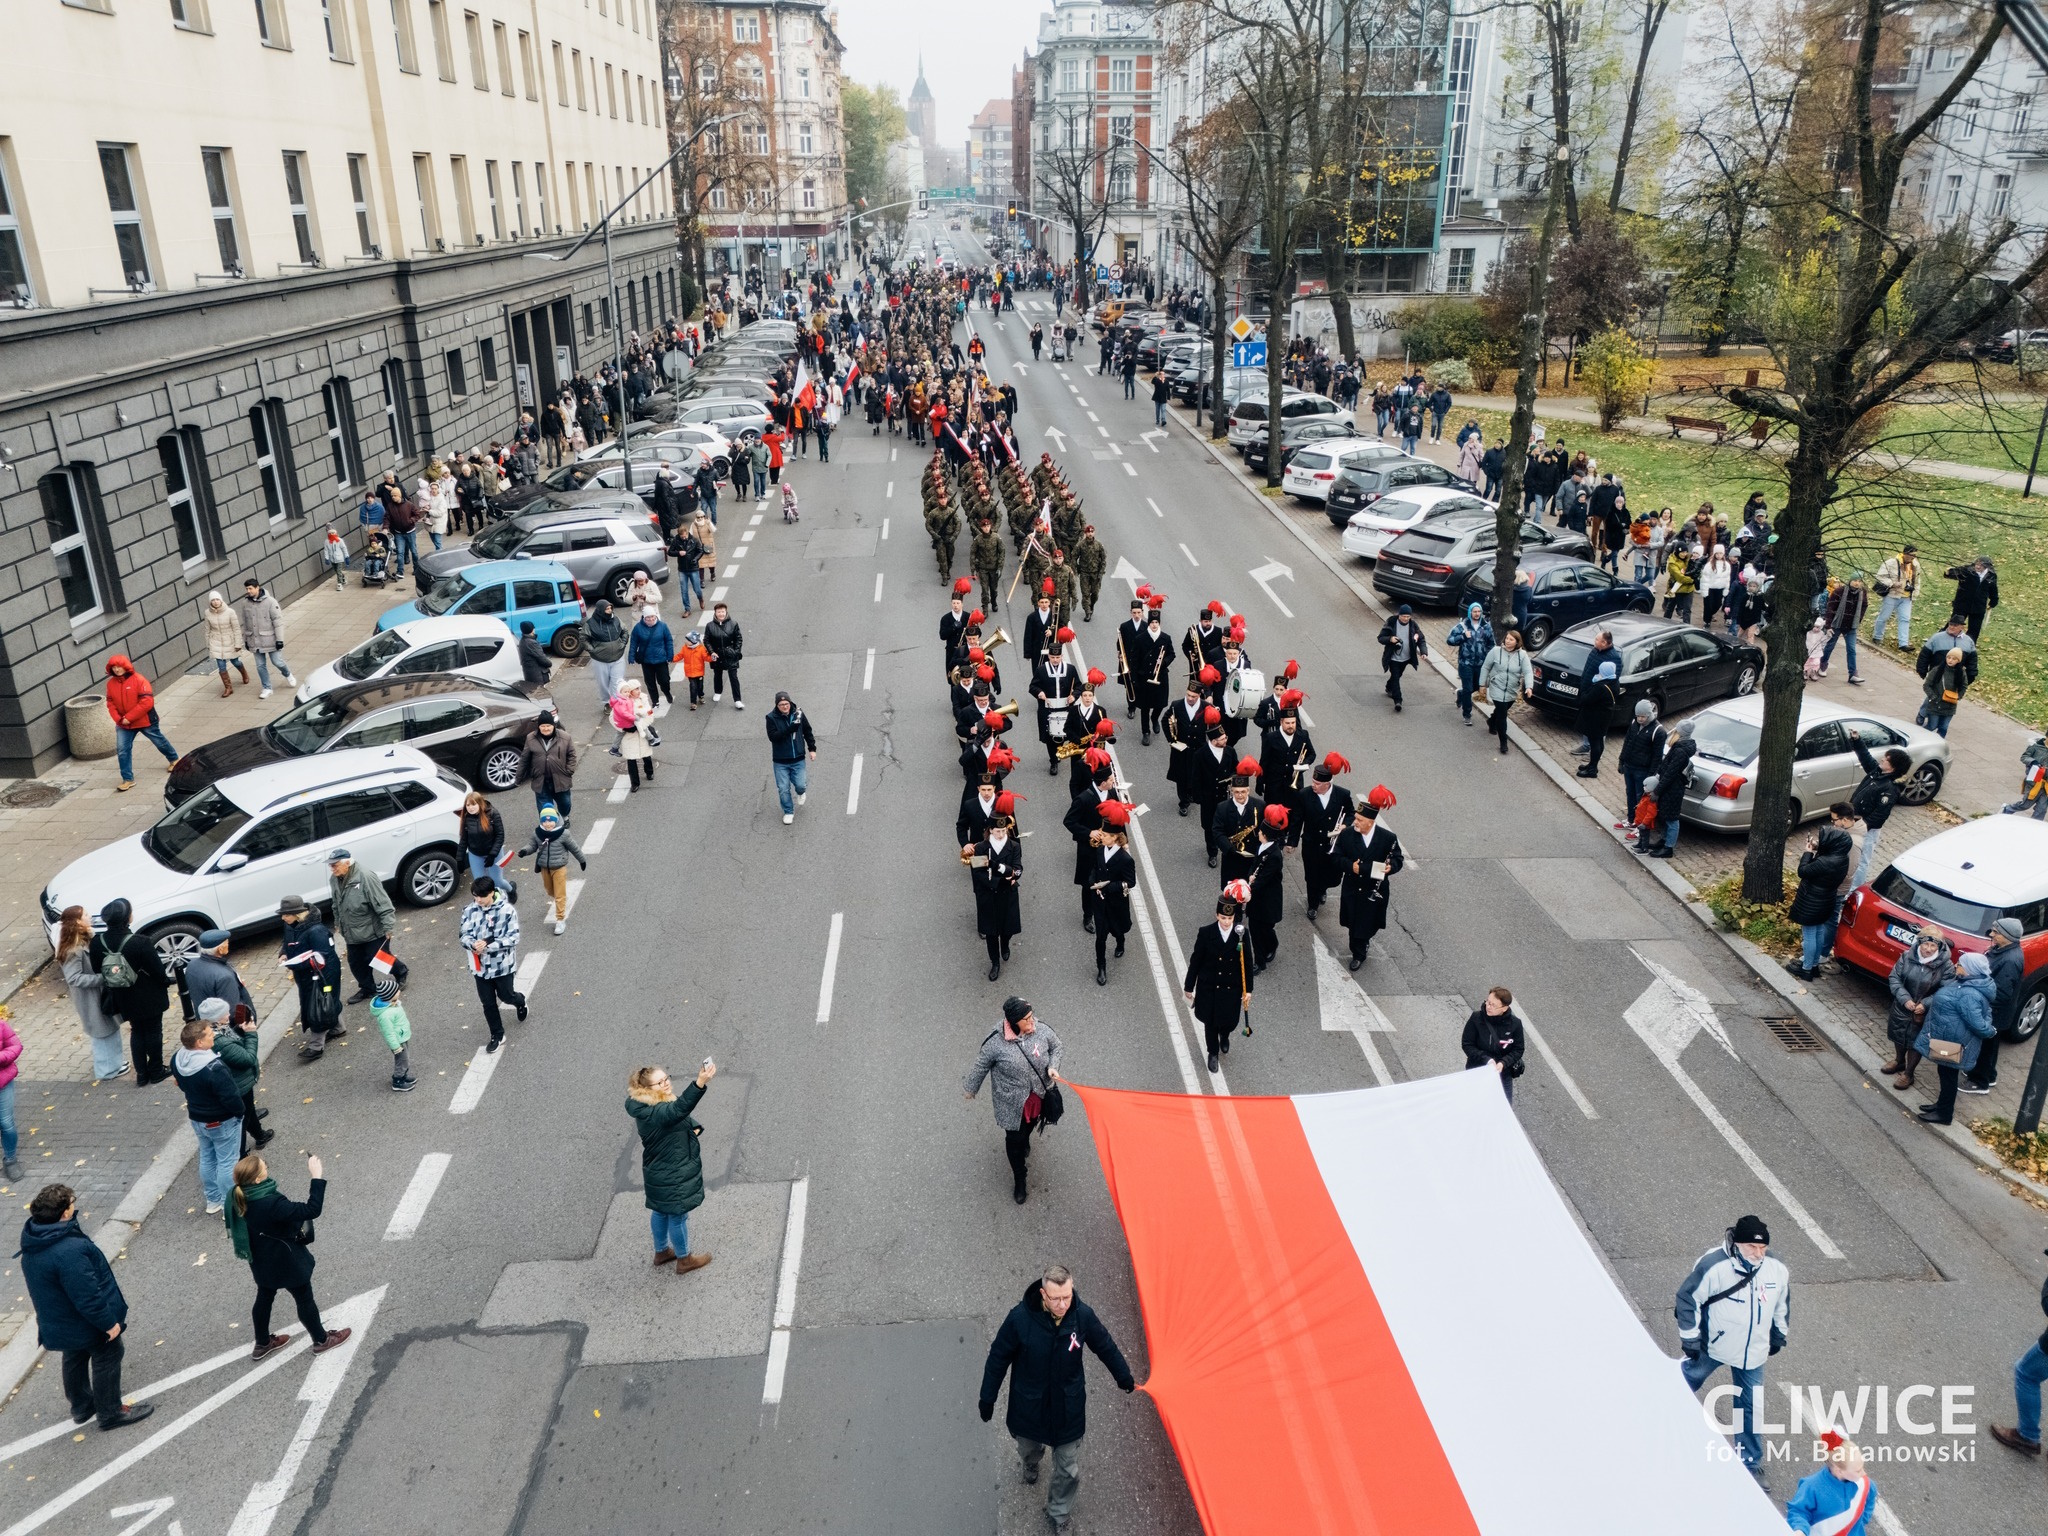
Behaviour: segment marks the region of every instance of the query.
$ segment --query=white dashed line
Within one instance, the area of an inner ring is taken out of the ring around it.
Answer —
[[[587,856],[594,857],[601,853],[616,823],[615,819],[607,817],[593,822],[589,834],[581,842]]]
[[[1138,474],[1134,465],[1127,460],[1122,464],[1128,474],[1134,477]]]
[[[887,483],[885,491],[885,499],[893,499],[894,484],[892,480]]]
[[[853,758],[847,805],[847,815],[852,816],[857,813],[859,798],[863,760],[864,754],[856,753]]]
[[[742,534],[741,539],[742,546],[750,543],[756,536],[756,532],[750,529]],[[735,551],[735,558],[744,551]]]
[[[885,577],[885,573],[880,572],[876,573],[873,601],[879,603],[882,598]]]
[[[764,520],[765,514],[756,513],[749,519],[749,527],[760,525]]]
[[[886,542],[889,536],[890,519],[886,517],[882,520],[880,535],[880,539]]]
[[[829,1022],[843,927],[843,913],[834,913],[831,919],[827,947],[821,979],[815,1021],[819,1025]]]
[[[1147,497],[1147,504],[1154,512],[1156,516],[1163,518],[1163,513],[1154,499]]]
[[[1182,553],[1192,566],[1199,567],[1199,562],[1189,549],[1187,545],[1183,542],[1178,545]]]
[[[606,797],[608,804],[621,804],[626,800],[631,790],[630,782],[624,775],[615,777]]]
[[[718,602],[724,600],[729,589],[725,585],[720,585],[713,590],[711,595],[714,605]],[[726,574],[728,578],[734,573],[729,568]]]
[[[764,1406],[779,1405],[783,1393],[797,1285],[801,1262],[807,1209],[808,1177],[792,1183],[763,1398]]]
[[[863,691],[871,691],[874,672],[876,653],[875,648],[867,648],[863,685]]]
[[[401,1198],[383,1234],[383,1240],[388,1242],[409,1240],[415,1235],[427,1208],[452,1159],[449,1153],[429,1153],[424,1156]]]

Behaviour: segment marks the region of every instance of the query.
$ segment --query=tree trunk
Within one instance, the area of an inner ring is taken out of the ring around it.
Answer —
[[[1744,862],[1742,894],[1745,901],[1770,904],[1783,898],[1785,843],[1796,827],[1792,817],[1794,750],[1803,693],[1806,632],[1812,623],[1810,566],[1820,544],[1821,514],[1834,495],[1835,481],[1829,466],[1841,461],[1843,433],[1807,425],[1788,466],[1787,505],[1774,524],[1776,564],[1765,642],[1768,653],[1763,680],[1764,708],[1752,821]],[[1834,414],[1809,394],[1809,418]]]
[[[1328,293],[1333,315],[1340,357],[1340,361],[1348,361],[1357,354],[1351,303],[1344,284],[1344,271],[1346,264],[1340,252],[1335,261],[1335,271],[1329,279]]]
[[[1619,211],[1651,52],[1670,0],[1643,0],[1643,25],[1638,57],[1631,83],[1616,152],[1614,173],[1608,203],[1610,213]]]
[[[1226,353],[1225,331],[1222,318],[1227,297],[1225,280],[1219,271],[1212,279],[1212,312],[1209,319],[1212,336],[1212,368],[1210,438],[1218,441],[1227,434],[1227,417],[1223,399],[1223,378]]]
[[[1537,248],[1530,261],[1528,302],[1522,321],[1514,408],[1504,459],[1496,518],[1496,551],[1493,576],[1492,621],[1497,635],[1504,632],[1513,614],[1512,594],[1518,565],[1524,470],[1532,437],[1540,356],[1544,353],[1549,272],[1569,174],[1569,159],[1553,160],[1553,171]]]
[[[1734,305],[1734,297],[1742,247],[1742,232],[1739,223],[1730,234],[1727,251],[1715,283],[1714,298],[1708,317],[1702,357],[1721,357]]]
[[[1288,342],[1289,305],[1294,284],[1292,266],[1289,262],[1284,275],[1277,263],[1274,270],[1274,282],[1269,295],[1269,318],[1267,328],[1267,445],[1265,478],[1268,488],[1279,488],[1283,475],[1280,453],[1281,404],[1285,390],[1282,367]]]

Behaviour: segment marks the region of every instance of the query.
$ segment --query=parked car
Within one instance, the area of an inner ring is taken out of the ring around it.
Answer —
[[[1257,391],[1241,396],[1232,404],[1227,431],[1228,442],[1242,454],[1253,433],[1264,428],[1269,401],[1266,391]],[[1282,393],[1281,410],[1283,421],[1316,416],[1328,417],[1350,427],[1355,423],[1352,414],[1327,397],[1299,391],[1288,390]]]
[[[639,482],[641,465],[651,461],[646,450],[678,446],[690,448],[709,459],[715,479],[728,479],[733,448],[731,441],[715,428],[701,424],[669,425],[647,422],[628,423],[626,437],[632,448],[635,465],[636,488]],[[618,457],[620,453],[617,439],[607,439],[577,454],[577,462]]]
[[[1284,468],[1291,463],[1299,450],[1308,445],[1353,440],[1354,429],[1350,424],[1327,417],[1312,416],[1283,421],[1281,428],[1281,461]],[[1263,474],[1267,467],[1268,431],[1263,426],[1248,437],[1244,456],[1248,467]]]
[[[738,446],[749,445],[766,431],[770,421],[769,413],[760,399],[721,395],[714,398],[678,401],[675,426],[699,425],[712,427]]]
[[[1575,625],[1617,613],[1650,614],[1655,602],[1650,587],[1621,579],[1582,556],[1552,551],[1525,551],[1519,565],[1532,579],[1528,616],[1522,629],[1528,649],[1538,652],[1548,645],[1552,636]],[[1457,606],[1462,608],[1472,600],[1491,606],[1493,591],[1493,569],[1484,561],[1468,578]]]
[[[1763,653],[1759,648],[1732,641],[1720,633],[1653,616],[1623,613],[1576,627],[1556,637],[1534,661],[1534,703],[1549,712],[1576,716],[1580,702],[1580,682],[1587,657],[1600,630],[1608,629],[1622,658],[1620,700],[1614,711],[1614,726],[1624,727],[1637,701],[1650,698],[1662,718],[1669,719],[1693,705],[1721,698],[1751,696],[1762,673]]]
[[[1341,542],[1345,551],[1357,557],[1376,560],[1385,546],[1398,536],[1435,515],[1462,512],[1493,514],[1495,506],[1456,484],[1415,484],[1381,495],[1345,520]],[[1390,476],[1401,468],[1383,460],[1379,462]],[[1367,468],[1381,467],[1368,462]]]
[[[670,573],[658,526],[622,493],[591,504],[513,516],[484,529],[465,546],[452,546],[422,554],[417,562],[423,581],[431,582],[479,563],[516,560],[553,562],[565,567],[580,588],[605,595],[616,604],[623,601],[635,575],[644,572],[659,584],[668,581]]]
[[[1324,501],[1342,469],[1348,465],[1363,467],[1376,458],[1402,456],[1398,450],[1370,437],[1357,437],[1353,427],[1343,435],[1305,445],[1289,457],[1282,483],[1283,489],[1298,500],[1318,504]]]
[[[486,792],[502,792],[516,786],[525,739],[550,701],[528,696],[522,688],[446,674],[428,674],[354,684],[317,696],[267,724],[225,736],[182,755],[167,776],[166,805],[177,806],[214,782],[269,764],[311,755],[398,744],[416,748]]]
[[[1793,824],[1823,816],[1831,803],[1847,799],[1864,774],[1845,732],[1853,726],[1870,754],[1880,760],[1889,748],[1904,749],[1914,765],[1900,780],[1899,800],[1912,806],[1933,800],[1945,779],[1950,760],[1949,742],[1935,733],[1903,721],[1875,715],[1809,696],[1802,701],[1795,749],[1790,811]],[[1751,827],[1763,716],[1762,695],[1751,695],[1708,707],[1695,717],[1696,758],[1682,813],[1684,819],[1719,831],[1746,831]]]
[[[1941,927],[1957,952],[1986,950],[1991,924],[2006,916],[2018,919],[2023,927],[2021,1000],[2015,1024],[2003,1033],[2006,1040],[2020,1042],[2036,1036],[2048,1014],[2048,824],[2025,817],[1985,816],[1935,834],[1900,854],[1869,884],[1849,894],[1837,930],[1835,953],[1842,961],[1877,977],[1884,978],[1922,925]]]
[[[1213,405],[1215,393],[1211,372],[1212,359],[1206,350],[1198,350],[1194,356],[1180,365],[1170,377],[1170,383],[1183,404],[1193,408],[1199,395],[1201,408],[1208,409]],[[1226,365],[1222,378],[1222,398],[1225,410],[1248,393],[1264,393],[1267,386],[1264,369],[1237,369]]]
[[[442,617],[421,618],[388,630],[380,630],[333,661],[303,675],[294,700],[300,704],[337,690],[383,678],[415,677],[433,673],[457,674],[482,682],[516,687],[523,681],[523,670],[517,655],[515,638],[500,617],[454,614]]]
[[[690,419],[685,413],[690,406],[715,401],[749,401],[761,405],[773,398],[774,390],[767,381],[768,369],[762,369],[758,374],[717,371],[692,375],[673,392],[676,408],[675,421],[682,422]]]
[[[554,469],[528,485],[506,490],[491,499],[491,509],[501,517],[544,506],[564,504],[557,500],[586,491],[611,490],[625,492],[627,459],[615,452],[605,458],[581,458]],[[664,463],[685,479],[693,477],[705,456],[697,449],[681,442],[662,444],[643,439],[633,444],[631,464],[634,494],[651,503],[656,472]]]
[[[413,602],[398,605],[378,617],[378,630],[397,628],[420,618],[456,614],[477,617],[496,617],[515,631],[523,621],[534,621],[539,642],[564,659],[582,653],[582,592],[566,567],[553,561],[498,560],[469,566],[440,577]]]
[[[1428,607],[1457,607],[1473,573],[1492,566],[1497,549],[1497,517],[1492,511],[1446,510],[1441,506],[1435,515],[1400,535],[1384,547],[1373,574],[1374,591],[1393,601]],[[1592,552],[1586,536],[1524,519],[1518,545],[1525,554],[1547,549],[1586,557]]]
[[[414,748],[400,745],[324,753],[269,764],[210,783],[141,833],[122,838],[74,860],[51,880],[39,896],[48,938],[54,948],[64,907],[77,903],[93,914],[118,896],[132,903],[134,930],[152,939],[167,963],[180,964],[198,952],[198,936],[210,927],[245,933],[275,924],[280,900],[293,894],[316,906],[328,899],[327,851],[344,844],[358,863],[414,906],[437,906],[456,891],[459,858],[452,836],[468,784]]]
[[[1395,452],[1391,455],[1379,455],[1356,464],[1348,461],[1328,490],[1323,509],[1333,525],[1345,528],[1354,516],[1390,493],[1410,488],[1435,486],[1464,488],[1451,471],[1431,461]]]
[[[1198,332],[1184,329],[1168,329],[1145,334],[1138,343],[1137,355],[1140,368],[1148,371],[1159,367],[1163,359],[1178,350],[1199,348],[1205,340]]]

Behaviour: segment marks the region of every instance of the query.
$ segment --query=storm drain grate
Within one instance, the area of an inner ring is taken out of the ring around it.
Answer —
[[[1789,1050],[1795,1052],[1817,1052],[1826,1049],[1826,1042],[1814,1034],[1798,1017],[1771,1017],[1762,1021],[1774,1037]]]

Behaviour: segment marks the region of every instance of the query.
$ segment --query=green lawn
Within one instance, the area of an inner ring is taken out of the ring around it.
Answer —
[[[1945,616],[1950,586],[1939,573],[1980,553],[1990,557],[1999,570],[2001,603],[1984,628],[1979,697],[2037,728],[2048,724],[2048,498],[2022,499],[2016,490],[1901,472],[1873,474],[1853,486],[1829,511],[1824,533],[1831,566],[1836,573],[1870,572],[1905,539],[1918,544],[1924,573],[1928,573],[1914,617],[1916,639]],[[1751,449],[1617,433],[1605,436],[1588,424],[1546,423],[1549,439],[1587,452],[1602,471],[1611,470],[1622,479],[1632,509],[1671,507],[1683,519],[1706,500],[1726,515],[1736,516],[1752,490],[1763,490],[1774,510],[1784,504],[1783,460]],[[1507,418],[1499,413],[1478,412],[1489,441],[1507,433]],[[1447,422],[1447,435],[1468,416],[1456,410]]]

